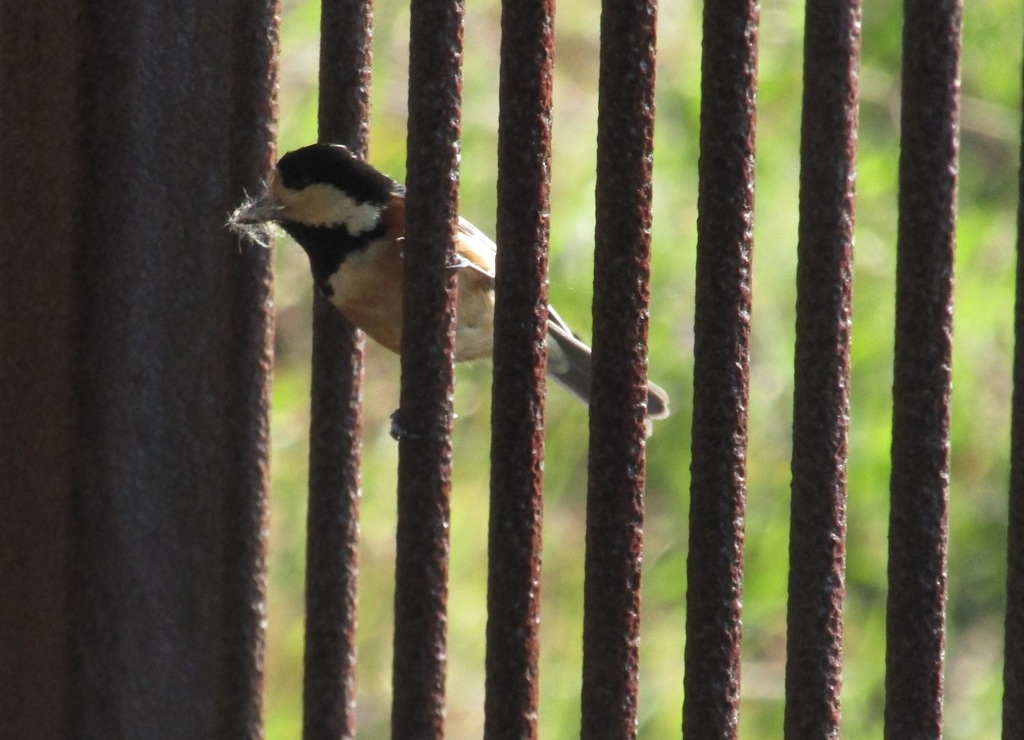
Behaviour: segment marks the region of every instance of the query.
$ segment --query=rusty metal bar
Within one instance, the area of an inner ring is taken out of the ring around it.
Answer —
[[[66,738],[70,723],[72,586],[70,578],[74,544],[70,537],[73,489],[74,413],[75,246],[80,240],[79,218],[82,177],[78,135],[81,94],[79,74],[82,40],[76,14],[59,4],[0,3],[0,157],[7,172],[27,175],[0,177],[0,301],[0,347],[0,469],[0,563],[5,595],[0,600],[0,713],[0,738]]]
[[[356,649],[359,516],[363,362],[364,337],[317,291],[314,295],[311,400],[309,499],[307,518],[306,623],[303,696],[303,733],[305,738],[352,738],[356,732]],[[369,127],[373,0],[323,0],[321,16],[319,140],[342,143],[366,156]]]
[[[705,4],[703,26],[701,133],[700,141],[694,366],[694,394],[691,478],[690,542],[687,566],[687,599],[683,731],[687,738],[736,738],[739,708],[743,530],[750,330],[755,108],[759,6],[754,0],[724,0]]]
[[[1018,195],[1015,333],[1011,439],[1011,470],[1010,474],[1007,566],[1007,602],[1005,619],[1003,719],[1002,737],[1007,740],[1024,736],[1024,115],[1022,115]]]
[[[6,222],[3,264],[4,302],[16,301],[19,321],[4,327],[3,411],[5,438],[33,446],[14,466],[5,445],[2,486],[14,496],[4,520],[17,534],[3,538],[4,565],[11,561],[8,546],[25,547],[13,560],[22,586],[3,600],[3,630],[18,629],[16,700],[23,703],[12,724],[5,704],[3,736],[22,737],[260,737],[261,697],[268,384],[271,332],[269,254],[240,246],[223,228],[226,214],[267,168],[272,138],[276,2],[199,7],[189,14],[107,1],[50,13],[45,6],[3,6],[1,146],[5,161],[32,175],[0,184],[0,205]]]
[[[588,478],[582,705],[582,737],[637,737],[640,604],[647,386],[646,382],[653,152],[656,0],[605,0],[602,4],[598,128],[594,300],[593,391],[590,407],[590,440]]]
[[[261,736],[261,696],[250,691],[262,683],[263,577],[270,307],[269,255],[240,245],[223,227],[226,214],[267,167],[273,128],[274,1],[254,6],[206,6],[189,15],[148,6],[130,9],[113,2],[90,6],[81,31],[90,42],[83,66],[85,114],[81,131],[85,166],[80,254],[76,265],[79,284],[76,385],[75,608],[73,644],[76,670],[73,725],[84,737],[141,736],[152,737]]]
[[[225,438],[227,469],[221,515],[224,521],[224,605],[221,620],[225,643],[220,672],[224,690],[218,698],[219,737],[262,737],[263,678],[266,620],[266,538],[269,488],[270,382],[273,359],[273,252],[244,245],[242,250],[232,249],[225,255],[229,301],[225,357],[225,413],[229,429]],[[255,190],[271,164],[276,126],[277,36],[278,0],[268,0],[262,3],[235,3],[231,20],[237,52],[233,57],[232,128],[228,136],[232,169],[228,189],[234,196]]]
[[[791,519],[785,730],[786,738],[839,738],[845,561],[847,439],[848,435],[852,274],[860,16],[860,0],[809,0],[806,6],[798,264]]]
[[[320,51],[319,139],[323,142],[344,143],[365,157],[367,150],[370,126],[370,97],[372,48],[373,0],[322,0]]]
[[[537,738],[541,531],[543,494],[545,354],[549,217],[554,0],[502,3],[497,239],[497,260],[489,532],[487,653],[486,657],[485,738]]]
[[[458,208],[458,172],[461,108],[462,0],[413,0],[410,13],[409,108],[404,301],[403,310],[401,399],[392,430],[399,439],[398,501],[392,725],[393,738],[440,738],[444,732],[449,505],[452,449],[455,269],[454,239]]]
[[[953,277],[957,180],[959,61],[962,9],[959,1],[906,0],[904,5],[903,66],[895,350],[893,394],[894,398],[888,579],[885,737],[941,737],[946,584],[947,506],[948,501]]]

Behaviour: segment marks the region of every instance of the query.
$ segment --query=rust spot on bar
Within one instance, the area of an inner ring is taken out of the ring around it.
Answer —
[[[801,144],[800,228],[798,250],[796,375],[794,399],[790,560],[786,685],[785,735],[790,739],[839,737],[845,559],[847,434],[849,419],[850,342],[856,143],[858,104],[857,72],[860,41],[860,0],[812,0],[807,4],[805,29],[803,116]]]
[[[908,0],[905,4],[900,172],[891,496],[888,577],[885,737],[941,736],[946,584],[946,564],[954,246],[957,179],[960,32],[962,11],[959,0],[937,3],[926,0]]]
[[[442,737],[444,729],[449,508],[453,385],[455,271],[447,267],[454,262],[454,239],[458,205],[457,191],[461,106],[462,0],[414,0],[411,7],[407,197],[401,399],[395,423],[399,438],[398,503],[393,680],[392,735],[395,739]]]
[[[537,737],[537,733],[543,447],[547,291],[546,276],[549,229],[549,190],[554,0],[503,3],[500,94],[497,253],[489,543],[487,655],[486,663],[485,736],[488,740]]]
[[[739,708],[741,616],[750,327],[755,107],[759,9],[754,0],[727,0],[705,5],[703,22],[702,95],[699,173],[694,376],[695,388],[692,427],[690,542],[687,566],[687,599],[683,729],[685,738],[736,738]]]
[[[358,558],[363,361],[364,338],[318,291],[314,291],[309,490],[307,525],[306,621],[303,700],[303,732],[305,738],[354,737],[356,732],[356,651]],[[365,0],[324,0],[321,17],[319,141],[342,143],[365,156],[369,128],[372,3]]]
[[[587,514],[582,717],[582,737],[635,737],[637,730],[641,563],[645,470],[647,335],[649,293],[654,101],[656,1],[606,0],[602,7],[599,100],[594,292],[593,393],[590,408],[590,439]]]

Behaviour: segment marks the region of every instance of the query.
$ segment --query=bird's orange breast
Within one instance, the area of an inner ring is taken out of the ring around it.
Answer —
[[[347,319],[384,347],[398,353],[401,347],[403,272],[404,200],[396,195],[386,213],[387,238],[373,243],[365,250],[349,255],[329,281],[333,292],[331,300]],[[494,302],[493,279],[479,269],[466,266],[458,268],[456,358],[461,361],[490,356],[493,344],[493,322]],[[458,248],[463,259],[487,271],[492,270],[494,265],[484,264],[480,255],[471,250],[467,236],[460,231]]]

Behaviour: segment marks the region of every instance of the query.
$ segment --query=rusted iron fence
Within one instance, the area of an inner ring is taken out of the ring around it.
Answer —
[[[254,190],[273,160],[277,2],[196,4],[187,11],[115,3],[4,3],[0,8],[0,737],[261,737],[270,343],[270,252],[239,249],[221,227],[244,190]],[[906,0],[903,56],[886,674],[886,737],[940,737],[942,728],[949,473],[951,333],[959,130],[960,1]],[[656,1],[604,0],[600,36],[593,380],[588,473],[581,715],[583,737],[636,737],[643,539]],[[759,5],[749,0],[710,2],[704,6],[690,511],[681,731],[689,738],[737,738],[739,713]],[[839,737],[860,0],[807,0],[801,155],[785,737]],[[498,276],[494,359],[485,709],[486,738],[536,737],[554,0],[503,3],[498,147]],[[461,0],[412,0],[408,156],[407,282],[400,410],[393,421],[400,452],[391,735],[397,739],[444,735],[450,495],[452,469],[454,271],[450,270],[458,196],[463,8]],[[305,738],[354,737],[363,339],[322,299],[315,300],[303,703]],[[323,0],[320,81],[320,137],[367,153],[373,9],[368,0]],[[1003,737],[1024,737],[1024,269],[1018,264]]]

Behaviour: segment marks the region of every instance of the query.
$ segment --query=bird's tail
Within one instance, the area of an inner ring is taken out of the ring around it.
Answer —
[[[548,374],[585,403],[589,404],[591,388],[591,349],[574,335],[554,309],[549,307],[548,336]],[[649,381],[648,386],[648,419],[660,419],[669,416],[668,395],[662,388]]]

